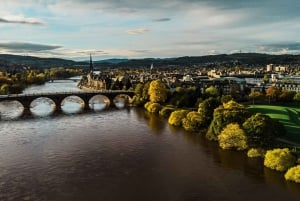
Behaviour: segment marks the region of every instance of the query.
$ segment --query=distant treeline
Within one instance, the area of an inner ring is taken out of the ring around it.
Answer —
[[[113,59],[98,61],[94,61],[95,68],[108,68],[125,67],[129,68],[144,67],[150,67],[152,63],[155,67],[178,66],[190,67],[197,66],[228,66],[242,65],[245,66],[264,66],[271,63],[276,64],[287,64],[296,65],[300,63],[300,55],[273,55],[254,53],[238,53],[234,54],[222,54],[218,55],[196,56],[190,56],[174,58],[168,58],[160,59],[156,58],[134,59]],[[53,66],[58,66],[66,68],[75,68],[79,67],[84,68],[89,68],[89,61],[76,62],[76,61],[54,58],[43,58],[27,56],[10,55],[6,54],[0,54],[0,68],[10,68],[23,67],[25,66],[37,69],[55,67]]]

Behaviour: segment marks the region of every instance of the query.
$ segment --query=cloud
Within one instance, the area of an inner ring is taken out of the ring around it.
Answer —
[[[50,45],[38,44],[22,42],[0,42],[0,48],[2,48],[8,51],[19,52],[34,52],[47,51],[57,49],[62,47],[63,46],[54,45]]]
[[[171,21],[171,18],[157,18],[159,19],[155,19],[152,21],[157,22],[162,22]]]
[[[0,18],[0,23],[15,24],[22,24],[37,25],[44,25],[44,23],[40,21],[33,19],[12,19]]]
[[[149,29],[143,28],[138,28],[136,29],[132,29],[126,30],[126,34],[127,33],[131,35],[136,35],[143,34],[150,31]]]
[[[296,43],[280,43],[261,45],[259,45],[257,49],[259,50],[257,51],[274,52],[279,52],[284,50],[295,51],[300,51],[300,43],[298,42],[294,42]]]

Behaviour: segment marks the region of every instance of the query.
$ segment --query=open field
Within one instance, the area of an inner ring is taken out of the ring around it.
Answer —
[[[300,144],[300,107],[292,106],[282,106],[262,105],[252,105],[248,107],[249,111],[250,111],[254,113],[261,113],[269,115],[272,118],[277,119],[282,123],[283,123],[287,131],[287,135],[285,139],[295,143]]]

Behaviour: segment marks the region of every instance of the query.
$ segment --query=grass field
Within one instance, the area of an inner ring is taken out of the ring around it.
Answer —
[[[248,107],[249,111],[253,112],[254,113],[262,113],[268,115],[272,118],[277,119],[285,126],[287,133],[286,137],[284,139],[295,143],[300,144],[300,107],[292,106],[282,106],[262,105],[252,105]]]

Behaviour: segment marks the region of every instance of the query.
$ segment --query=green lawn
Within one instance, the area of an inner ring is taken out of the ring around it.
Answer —
[[[262,105],[252,105],[248,107],[249,111],[253,112],[254,113],[261,113],[269,115],[272,118],[277,119],[282,123],[283,123],[285,127],[287,132],[287,136],[284,138],[295,143],[300,144],[300,107],[292,106],[282,106]]]

